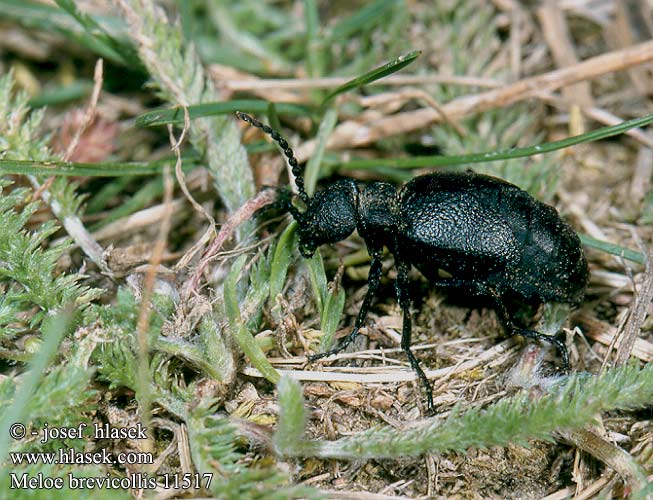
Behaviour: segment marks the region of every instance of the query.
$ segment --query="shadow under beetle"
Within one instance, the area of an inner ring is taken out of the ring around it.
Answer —
[[[386,182],[374,182],[361,187],[352,178],[334,182],[310,198],[305,191],[303,175],[292,150],[279,133],[248,115],[238,112],[238,117],[269,135],[284,151],[294,175],[303,210],[289,202],[286,208],[297,222],[301,254],[308,259],[320,245],[342,241],[356,230],[365,242],[372,260],[367,281],[368,289],[352,330],[335,349],[308,357],[312,361],[340,352],[352,342],[364,324],[373,299],[379,287],[382,272],[381,257],[384,245],[393,255],[398,274],[395,284],[398,301],[403,311],[401,347],[426,390],[429,411],[434,412],[431,386],[411,349],[411,322],[408,273],[412,265],[418,269],[433,286],[460,289],[491,298],[507,334],[541,340],[554,344],[561,356],[564,370],[569,368],[568,351],[560,338],[519,327],[506,306],[506,298],[513,297],[542,303],[559,302],[576,305],[582,300],[589,273],[580,240],[571,227],[561,219],[555,208],[538,201],[516,186],[495,177],[473,173],[436,173],[416,177],[400,188]],[[452,277],[440,277],[439,269],[446,271]]]

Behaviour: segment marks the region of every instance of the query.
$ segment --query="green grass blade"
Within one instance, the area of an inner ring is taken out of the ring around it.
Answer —
[[[311,287],[315,296],[319,313],[320,313],[321,318],[324,312],[324,305],[326,301],[328,279],[327,281],[323,260],[319,251],[314,254],[311,258],[305,260],[307,267],[308,267]]]
[[[304,175],[305,179],[305,188],[308,195],[313,196],[319,175],[320,168],[328,140],[337,122],[337,113],[335,109],[333,108],[327,110],[319,127],[316,139],[317,145],[310,158],[307,164]]]
[[[269,292],[272,305],[272,313],[278,321],[281,317],[276,304],[276,298],[282,291],[286,279],[288,268],[293,258],[293,249],[296,244],[296,233],[298,226],[296,222],[292,222],[283,232],[279,238],[276,246],[271,264],[270,276],[269,280],[270,284]]]
[[[269,102],[267,112],[268,122],[273,129],[278,130],[282,129],[277,109],[275,103]]]
[[[333,290],[327,290],[324,306],[321,319],[321,330],[323,334],[320,344],[320,352],[324,352],[332,347],[336,332],[342,316],[346,297],[344,290],[340,284],[336,284]]]
[[[605,241],[599,240],[584,234],[578,234],[579,237],[583,245],[602,251],[609,254],[615,255],[640,264],[645,264],[645,256],[639,252],[622,246]]]
[[[107,59],[118,62],[126,66],[135,67],[142,67],[140,60],[137,56],[131,44],[125,43],[118,40],[110,34],[91,16],[80,11],[72,0],[55,0],[58,6],[78,22],[88,35],[87,40],[89,47]]]
[[[125,217],[147,207],[153,200],[162,195],[164,189],[162,177],[158,176],[148,182],[136,192],[128,197],[117,206],[104,215],[100,221],[90,227],[90,231],[94,232],[123,217]]]
[[[398,57],[392,61],[374,69],[358,77],[353,79],[338,87],[326,96],[322,103],[322,107],[338,95],[351,90],[358,88],[394,73],[402,69],[414,61],[421,53],[421,51],[413,51]]]
[[[119,196],[123,191],[127,191],[127,188],[135,182],[136,177],[126,176],[122,176],[106,182],[99,190],[94,193],[92,197],[87,200],[86,204],[85,213],[86,215],[98,213],[106,209],[107,207],[114,198]]]
[[[174,165],[175,159],[166,159],[150,162],[127,162],[105,163],[81,163],[58,161],[34,161],[0,160],[0,174],[29,175],[65,176],[104,177],[115,177],[129,175],[148,175],[160,173],[165,165]],[[184,158],[184,167],[189,168],[196,163],[197,157]]]
[[[306,67],[309,77],[314,78],[322,76],[324,65],[324,56],[320,39],[318,34],[320,29],[319,14],[316,0],[304,0],[304,16],[306,28],[306,42],[307,50]]]
[[[346,170],[357,169],[367,169],[379,167],[406,168],[406,169],[427,167],[448,166],[495,161],[519,158],[541,154],[588,142],[600,140],[621,134],[630,129],[647,125],[653,123],[653,113],[643,117],[626,121],[614,126],[603,127],[588,133],[570,137],[560,140],[537,145],[520,148],[514,148],[483,153],[475,153],[451,156],[417,156],[406,158],[361,160],[353,160],[342,164],[341,168]]]
[[[207,103],[189,106],[188,111],[190,119],[218,115],[230,114],[240,111],[255,114],[263,114],[268,112],[269,101],[254,99],[243,99],[220,102]],[[182,124],[184,121],[184,110],[180,107],[175,108],[156,110],[145,113],[137,117],[135,122],[137,126],[144,127],[157,126],[171,124]],[[292,116],[311,116],[311,111],[309,107],[292,103],[275,103],[276,113]]]
[[[74,19],[61,8],[30,0],[0,0],[0,19],[17,23],[29,29],[58,33],[88,49],[101,54],[106,58],[119,64],[125,64],[124,59],[114,51],[104,52],[96,37],[82,29]],[[102,18],[108,23],[118,25],[118,18]]]
[[[242,350],[254,367],[258,369],[267,380],[275,384],[279,382],[280,376],[276,369],[270,364],[261,348],[257,343],[253,336],[248,330],[240,314],[240,306],[237,297],[236,287],[240,273],[243,268],[248,256],[242,255],[234,264],[225,281],[223,290],[224,294],[225,308],[227,313],[230,330],[234,338]]]
[[[44,91],[29,100],[28,104],[32,109],[50,105],[55,105],[77,100],[89,95],[93,87],[93,82],[89,80],[77,80],[68,85],[55,87]]]
[[[355,33],[368,28],[376,23],[386,15],[398,4],[397,0],[378,0],[375,2],[371,3],[356,11],[350,16],[337,23],[331,30],[329,41],[333,42],[337,40],[341,41],[349,38]]]

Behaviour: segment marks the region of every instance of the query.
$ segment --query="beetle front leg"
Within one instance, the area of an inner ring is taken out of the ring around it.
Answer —
[[[353,329],[336,347],[328,351],[308,356],[308,360],[312,362],[325,357],[336,354],[344,350],[347,346],[351,344],[358,334],[360,329],[364,326],[373,299],[379,287],[382,271],[381,252],[375,252],[372,256],[372,260],[367,281],[368,289],[360,309]]]
[[[409,286],[408,273],[409,267],[403,262],[396,262],[398,273],[395,285],[396,285],[397,299],[403,311],[403,318],[401,344],[401,348],[406,354],[412,368],[417,374],[419,379],[427,394],[427,401],[428,413],[435,414],[432,392],[432,387],[429,381],[421,367],[418,360],[410,349],[412,329],[412,319],[410,309],[411,301],[409,295],[408,284]]]

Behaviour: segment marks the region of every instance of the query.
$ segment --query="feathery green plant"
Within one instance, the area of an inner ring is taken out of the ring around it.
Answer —
[[[219,100],[213,84],[206,76],[193,45],[185,41],[180,27],[169,23],[161,9],[149,0],[115,0],[116,4],[125,12],[127,21],[132,30],[132,35],[138,44],[139,54],[158,90],[160,97],[174,105],[188,106],[194,104]],[[215,180],[215,187],[228,210],[232,213],[254,194],[254,184],[246,153],[240,142],[238,129],[234,121],[225,117],[197,119],[191,123],[189,133],[190,142],[206,159]]]
[[[40,228],[33,230],[26,229],[26,224],[38,207],[39,203],[35,202],[25,204],[29,198],[30,190],[22,188],[17,188],[7,192],[10,182],[0,180],[0,284],[4,289],[4,293],[0,300],[0,338],[9,338],[22,330],[38,328],[46,315],[53,313],[65,305],[73,303],[83,306],[99,296],[101,291],[80,285],[81,276],[74,274],[64,274],[56,275],[55,270],[58,258],[71,246],[68,242],[44,249],[43,244],[57,229],[56,224],[50,221],[42,224]],[[4,357],[12,357],[11,353],[5,353]],[[35,312],[33,306],[39,307]]]
[[[30,362],[29,369],[24,373],[3,378],[0,384],[1,429],[0,440],[0,491],[10,491],[12,473],[19,480],[26,473],[31,479],[41,474],[45,477],[63,477],[67,474],[100,476],[105,473],[96,467],[88,467],[81,471],[74,465],[59,465],[55,467],[42,463],[31,465],[14,463],[14,458],[22,455],[8,456],[8,452],[45,452],[56,453],[58,449],[73,448],[79,451],[84,449],[86,441],[77,439],[51,439],[43,443],[40,434],[34,438],[29,431],[24,439],[10,442],[8,429],[11,423],[22,423],[27,429],[42,430],[46,424],[51,427],[75,427],[82,423],[89,423],[87,416],[96,409],[97,393],[91,384],[93,369],[88,366],[89,357],[97,342],[92,336],[86,336],[67,349],[61,349],[62,340],[75,324],[73,310],[66,310],[58,314],[49,316],[42,326],[43,338],[39,349]],[[71,491],[67,487],[61,490],[53,490],[52,498],[83,498],[89,498],[87,492]],[[12,498],[38,498],[42,493],[35,489],[13,489]],[[65,352],[65,362],[53,363],[61,350]],[[101,498],[108,497],[100,493]]]
[[[101,292],[79,284],[81,276],[74,274],[55,274],[57,260],[71,247],[69,242],[45,248],[45,242],[58,228],[53,221],[46,222],[37,229],[31,230],[26,227],[30,218],[39,207],[40,202],[30,202],[31,191],[25,188],[10,188],[11,182],[0,179],[0,282],[5,292],[0,301],[0,338],[8,338],[27,328],[37,328],[45,316],[68,304],[84,305],[98,297]],[[47,145],[49,138],[40,132],[39,127],[43,115],[41,111],[30,112],[25,92],[14,92],[14,76],[10,73],[0,78],[0,154],[4,160],[21,159],[45,160],[51,157]],[[54,180],[49,189],[49,199],[57,204],[59,216],[73,218],[83,199],[75,193],[76,185],[61,178]],[[37,312],[33,312],[33,306],[38,306]],[[6,357],[16,357],[5,352]]]
[[[219,498],[246,498],[256,500],[289,500],[303,498],[317,498],[316,491],[309,487],[290,484],[288,476],[271,467],[259,466],[246,467],[240,460],[243,455],[236,447],[237,437],[235,426],[227,417],[216,414],[211,400],[205,400],[197,403],[190,412],[187,420],[189,439],[194,464],[200,474],[212,477],[209,489]]]
[[[4,461],[10,444],[9,435],[9,430],[11,423],[18,422],[29,416],[27,407],[33,399],[46,370],[56,355],[61,340],[71,327],[72,319],[71,310],[50,317],[50,320],[44,323],[44,340],[37,355],[32,358],[30,369],[24,376],[23,382],[18,387],[17,380],[10,378],[4,379],[0,385],[0,394],[3,399],[3,412],[1,421],[0,446],[0,460]],[[45,408],[35,408],[42,412]]]
[[[43,110],[36,110],[32,111],[28,104],[28,97],[26,93],[21,91],[15,91],[13,75],[11,72],[0,78],[0,155],[3,161],[30,161],[45,162],[56,159],[48,148],[50,137],[39,129],[43,116]],[[74,218],[78,211],[84,198],[76,194],[77,184],[69,181],[62,177],[57,177],[48,188],[47,198],[56,214],[65,225],[67,218]],[[47,175],[47,167],[40,172]]]
[[[93,361],[97,368],[100,379],[107,381],[111,387],[127,387],[135,391],[137,400],[139,396],[137,341],[136,335],[140,305],[128,289],[122,288],[118,292],[116,304],[109,306],[94,305],[86,314],[85,322],[89,323],[94,317],[96,334],[102,338],[102,342],[93,353]],[[191,366],[207,369],[212,366],[211,361],[201,342],[180,340],[173,341],[162,336],[162,325],[172,317],[173,305],[166,295],[155,294],[152,299],[153,311],[148,329],[149,343],[152,353],[149,367],[151,384],[150,391],[155,401],[179,418],[185,418],[186,414],[185,404],[193,399],[193,387],[182,387],[178,382],[178,377],[174,376],[166,367],[172,356]]]
[[[274,439],[278,452],[283,455],[306,456],[355,460],[393,458],[451,451],[463,451],[471,447],[482,448],[512,444],[526,445],[531,439],[552,440],[551,433],[557,429],[579,428],[592,422],[599,413],[617,409],[634,409],[648,406],[653,396],[653,364],[640,368],[632,364],[609,370],[597,376],[579,374],[568,377],[538,398],[533,398],[531,393],[521,393],[514,397],[505,399],[485,408],[476,408],[465,411],[458,405],[446,420],[431,419],[411,428],[397,429],[389,427],[378,427],[330,442],[302,440],[303,405],[300,386],[297,382],[286,380],[278,385],[281,407],[280,424]]]

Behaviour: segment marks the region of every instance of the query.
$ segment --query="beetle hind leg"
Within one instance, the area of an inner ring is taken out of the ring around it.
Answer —
[[[492,287],[483,283],[471,280],[469,281],[452,278],[445,278],[431,282],[434,285],[443,288],[449,288],[466,289],[477,295],[491,297],[497,307],[495,309],[508,335],[519,335],[523,337],[537,340],[551,344],[555,346],[562,360],[562,371],[567,374],[570,368],[568,351],[565,344],[562,339],[558,336],[547,335],[536,331],[517,326],[504,303],[500,293]]]
[[[490,290],[490,295],[494,300],[496,304],[499,316],[509,336],[510,335],[519,335],[523,337],[537,340],[551,344],[555,346],[562,360],[562,370],[565,374],[569,373],[570,368],[569,361],[569,356],[567,348],[563,340],[557,335],[548,335],[532,330],[518,327],[513,321],[511,316],[499,294],[495,290]]]
[[[509,323],[506,327],[511,334],[516,334],[526,338],[534,339],[554,345],[562,359],[562,371],[566,374],[568,374],[570,370],[568,349],[562,339],[558,336],[544,334],[533,330],[525,329],[516,327],[513,323]]]

